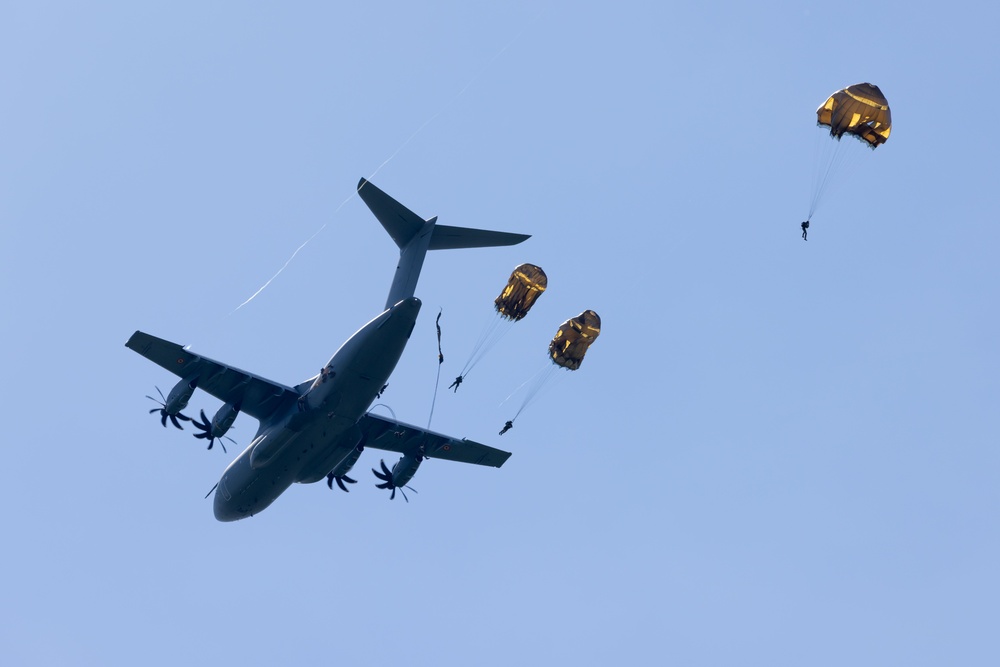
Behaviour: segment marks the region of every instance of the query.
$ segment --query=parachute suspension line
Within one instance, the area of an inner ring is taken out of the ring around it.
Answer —
[[[811,186],[807,221],[813,217],[818,203],[821,186],[825,181],[828,174],[831,163],[829,152],[831,150],[829,137],[825,134],[821,137],[814,140],[813,161],[812,188]]]
[[[502,405],[521,389],[526,387],[525,397],[511,422],[516,420],[519,415],[530,405],[534,403],[541,393],[549,384],[552,378],[561,368],[547,360],[545,365],[537,371],[527,380],[517,387],[501,404]]]
[[[813,178],[813,185],[809,211],[807,219],[811,220],[827,188],[831,176],[836,170],[838,159],[841,155],[842,141],[832,137],[827,133],[821,133],[818,137],[816,147],[815,171]]]
[[[839,139],[833,138],[827,133],[819,133],[820,144],[817,149],[816,171],[814,177],[814,184],[808,219],[811,219],[820,203],[826,196],[833,184],[841,180],[839,175],[846,171],[854,171],[851,167],[860,164],[862,157],[869,148],[861,141],[851,135],[845,135]]]
[[[462,374],[463,376],[470,370],[478,356],[482,357],[482,351],[489,337],[490,333],[496,324],[495,319],[491,316],[482,329],[473,347],[468,359],[463,367]]]
[[[511,322],[506,322],[498,313],[494,313],[483,328],[479,337],[462,371],[461,376],[465,377],[478,363],[504,336],[510,329]]]
[[[526,385],[540,376],[550,365],[546,364],[526,380],[516,387],[500,404],[501,407],[514,396],[519,391]]]
[[[542,371],[538,380],[529,387],[523,403],[516,413],[514,419],[516,419],[528,406],[534,404],[543,391],[549,388],[553,377],[561,370],[566,370],[550,363],[547,368]]]

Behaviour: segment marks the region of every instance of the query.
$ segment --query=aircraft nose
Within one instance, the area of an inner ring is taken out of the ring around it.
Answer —
[[[220,506],[221,504],[217,497],[214,503],[214,515],[217,520],[221,522],[225,522],[229,521],[225,508]]]
[[[232,520],[229,515],[230,511],[220,491],[217,489],[215,493],[213,504],[214,515],[217,520],[221,522],[231,521]]]
[[[223,477],[216,489],[213,504],[214,515],[217,520],[221,522],[228,522],[235,521],[243,517],[243,514],[239,513],[234,500],[229,493],[226,484],[226,479]]]
[[[214,505],[214,514],[216,519],[221,522],[233,522],[244,518],[246,514],[238,510],[232,502],[220,501],[217,499]]]

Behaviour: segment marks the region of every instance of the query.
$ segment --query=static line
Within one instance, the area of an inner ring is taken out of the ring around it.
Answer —
[[[385,160],[366,178],[369,182],[412,141],[425,128],[458,100],[505,51],[523,34],[529,21],[485,64],[481,67],[456,95],[421,125]],[[229,314],[233,314],[249,303],[267,288],[291,263],[299,252],[326,228],[328,223],[324,222],[318,230],[297,248],[279,270],[253,294]],[[349,197],[342,202],[331,215],[335,216],[339,211],[356,193],[352,193]]]
[[[249,303],[276,279],[289,265],[298,253],[321,232],[324,230],[328,223],[323,223],[323,225],[310,237],[298,247],[280,269],[253,294],[229,314],[231,315]]]
[[[444,359],[441,344],[441,334],[440,319],[443,312],[443,308],[441,308],[435,322],[437,331],[438,345],[438,358],[437,371],[430,411],[427,424],[427,429],[430,429],[436,403],[436,398],[440,382],[441,369]]]
[[[399,422],[394,412],[391,407],[384,403],[377,403],[368,410],[366,414],[370,414],[374,412],[375,408],[382,407],[387,409],[391,415],[394,421]]]
[[[297,254],[327,227],[329,223],[325,221],[317,231],[298,247],[280,269],[263,285],[252,295],[229,314],[231,315],[250,302],[275,280],[290,264]],[[354,194],[349,196],[337,206],[332,215],[334,216],[350,201]]]

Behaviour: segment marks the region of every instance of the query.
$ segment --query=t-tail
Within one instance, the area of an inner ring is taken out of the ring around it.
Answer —
[[[358,193],[400,249],[400,257],[386,303],[386,309],[406,298],[413,297],[426,252],[430,250],[504,246],[515,245],[527,239],[530,235],[442,225],[436,224],[437,216],[424,220],[362,177],[358,185]]]

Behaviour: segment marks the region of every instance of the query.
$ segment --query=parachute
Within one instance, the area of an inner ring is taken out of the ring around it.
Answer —
[[[853,171],[861,164],[856,162],[864,151],[842,146],[841,138],[846,135],[855,137],[865,146],[873,150],[887,141],[891,131],[891,113],[888,102],[878,86],[867,82],[852,85],[833,93],[816,111],[818,127],[824,128],[835,141],[818,137],[816,169],[807,221],[811,220],[834,175],[844,171]],[[852,163],[851,169],[846,167],[846,163]],[[804,232],[808,225],[803,225]]]
[[[547,364],[531,378],[519,387],[525,389],[525,396],[521,405],[513,419],[509,420],[501,431],[500,436],[513,427],[513,423],[528,405],[534,402],[537,397],[550,383],[560,368],[574,371],[579,369],[588,350],[600,334],[602,320],[594,310],[586,310],[578,316],[565,321],[559,328],[548,346],[548,354],[551,364]]]
[[[513,321],[519,321],[525,316],[547,286],[547,276],[541,268],[535,265],[524,263],[515,268],[510,277],[506,286],[495,300],[495,309],[503,318]]]
[[[887,141],[891,130],[891,113],[888,102],[878,87],[869,83],[861,83],[850,86],[831,95],[817,110],[817,121],[820,126],[829,126],[831,135],[839,140],[845,134],[853,135],[870,146],[873,150]]]
[[[547,276],[540,266],[524,263],[514,268],[506,284],[494,301],[495,313],[484,327],[482,332],[460,374],[449,388],[458,389],[465,377],[480,360],[494,347],[513,324],[523,319],[547,287]]]
[[[578,370],[588,349],[600,334],[601,321],[597,313],[592,310],[586,310],[577,317],[569,319],[561,325],[549,345],[549,353],[553,363],[569,370]]]

